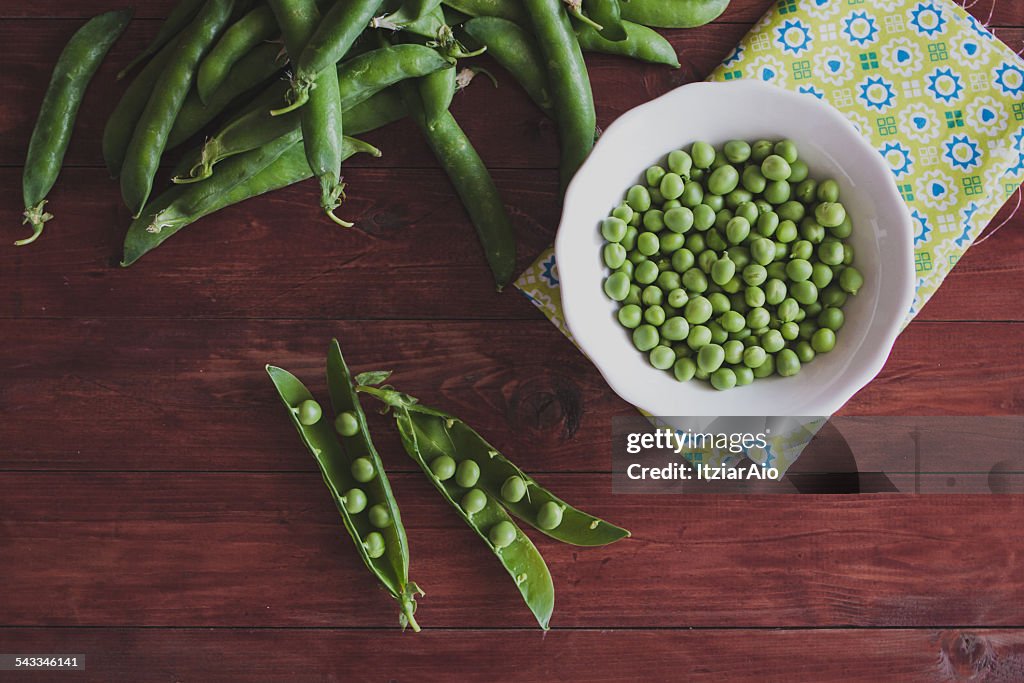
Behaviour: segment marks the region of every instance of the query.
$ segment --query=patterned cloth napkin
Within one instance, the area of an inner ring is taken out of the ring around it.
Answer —
[[[949,0],[779,0],[709,77],[714,82],[753,77],[824,100],[841,111],[888,162],[913,219],[917,293],[905,322],[909,322],[934,293],[953,266],[1024,179],[1024,61],[969,14]],[[570,339],[562,317],[553,249],[548,248],[514,284]],[[786,449],[788,454],[750,454],[756,461],[767,459],[784,471],[799,454],[799,449]]]

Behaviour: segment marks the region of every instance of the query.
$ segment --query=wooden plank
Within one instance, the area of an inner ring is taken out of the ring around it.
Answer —
[[[565,681],[586,679],[589,683],[611,683],[701,681],[756,683],[771,680],[819,682],[833,680],[866,683],[895,679],[905,683],[952,680],[952,676],[974,674],[973,681],[1016,681],[1024,665],[1024,634],[1018,630],[970,630],[846,629],[825,631],[736,629],[687,631],[553,631],[546,634],[507,630],[480,632],[428,630],[416,635],[385,631],[311,630],[101,629],[0,630],[0,640],[12,651],[86,652],[86,674],[90,680],[213,681],[277,682],[296,679],[353,682],[436,680],[445,675],[466,683],[506,680],[514,668],[517,681]],[[53,681],[53,674],[17,673],[18,681]]]
[[[1024,568],[1013,556],[1024,539],[1024,497],[867,495],[840,501],[830,496],[801,496],[798,515],[787,497],[753,496],[612,495],[607,475],[548,475],[542,480],[569,501],[632,530],[634,538],[603,548],[579,549],[537,538],[554,578],[556,605],[552,625],[560,628],[769,626],[774,627],[1020,625],[1020,605],[1024,599]],[[309,473],[120,474],[0,473],[0,499],[4,499],[3,552],[4,599],[0,605],[0,626],[294,626],[393,627],[398,617],[393,600],[378,588],[353,551],[318,475]],[[511,581],[478,539],[419,474],[396,473],[391,478],[409,533],[413,577],[426,591],[417,619],[426,627],[491,628],[536,626]]]
[[[6,369],[0,392],[0,436],[6,469],[191,470],[312,470],[312,461],[304,454],[262,367],[269,362],[291,369],[323,397],[325,348],[332,335],[341,338],[348,359],[356,370],[393,369],[395,385],[468,421],[529,471],[609,471],[612,416],[633,411],[612,393],[593,366],[547,321],[487,324],[482,322],[227,320],[110,319],[106,320],[17,320],[0,325],[0,366]],[[1024,346],[1024,324],[913,324],[900,338],[885,370],[841,411],[849,415],[1014,415],[1024,411],[1024,368],[1006,361]],[[380,436],[381,448],[397,454],[402,451],[392,437]]]
[[[344,214],[359,221],[355,230],[340,230],[324,219],[318,208],[315,184],[308,183],[245,202],[192,225],[127,270],[116,267],[129,215],[119,204],[117,187],[97,171],[72,168],[52,194],[49,209],[57,215],[38,242],[25,249],[0,249],[0,289],[9,294],[0,300],[0,317],[254,317],[474,319],[538,320],[540,314],[513,289],[498,295],[474,233],[446,178],[435,171],[357,168],[346,172],[351,194]],[[1017,304],[1024,271],[1024,214],[1019,214],[994,238],[970,250],[920,317],[924,320],[1024,321],[1024,310]],[[525,269],[553,239],[558,221],[556,171],[495,171],[494,175],[518,234],[519,271]],[[20,192],[0,193],[0,213],[15,217],[21,204]],[[0,183],[17,188],[19,172],[0,168]],[[5,235],[22,235],[25,229],[8,224]]]

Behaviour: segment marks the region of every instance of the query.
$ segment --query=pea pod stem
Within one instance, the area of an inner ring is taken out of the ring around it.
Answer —
[[[16,247],[33,243],[41,234],[45,225],[54,216],[44,210],[46,198],[58,179],[80,106],[88,86],[110,48],[127,26],[132,14],[128,9],[97,15],[79,28],[64,47],[53,71],[30,139],[22,181],[24,208],[24,223],[31,226],[33,234],[15,242]]]
[[[563,0],[569,13],[580,22],[590,26],[599,32],[604,32],[604,27],[586,15],[582,10],[582,5],[581,0]]]

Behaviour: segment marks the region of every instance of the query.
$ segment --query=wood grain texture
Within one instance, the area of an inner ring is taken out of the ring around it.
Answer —
[[[426,630],[416,636],[389,631],[310,630],[103,629],[0,630],[0,639],[13,649],[38,648],[54,651],[88,653],[85,674],[68,674],[68,678],[98,681],[140,679],[162,682],[205,680],[277,683],[286,680],[343,681],[347,683],[441,680],[450,675],[465,683],[507,680],[513,668],[517,681],[570,681],[585,677],[589,683],[677,682],[681,681],[755,683],[770,681],[818,683],[822,681],[928,683],[969,679],[978,683],[1002,683],[1020,679],[1024,669],[1024,637],[1018,630],[970,630],[844,629],[824,631],[730,629],[726,630],[554,631],[544,634],[509,630],[485,631],[479,640],[464,631]],[[32,683],[54,681],[53,675],[25,673],[18,674],[17,680]]]

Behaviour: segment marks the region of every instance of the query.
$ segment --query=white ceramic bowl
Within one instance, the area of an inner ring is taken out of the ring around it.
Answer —
[[[676,89],[621,116],[606,130],[568,188],[555,246],[564,315],[573,337],[619,396],[650,414],[662,416],[793,415],[830,416],[881,370],[912,303],[914,280],[911,218],[884,160],[839,112],[811,95],[799,94],[757,81],[743,80],[730,83],[694,83]],[[704,381],[677,382],[670,372],[655,369],[632,344],[630,335],[615,319],[618,304],[605,297],[602,285],[607,273],[601,254],[603,242],[598,226],[649,166],[662,160],[671,149],[686,148],[695,140],[705,140],[717,146],[731,139],[760,139],[794,139],[814,178],[835,178],[855,227],[850,240],[866,285],[844,308],[846,320],[832,352],[820,355],[793,378],[773,377],[720,393]]]

